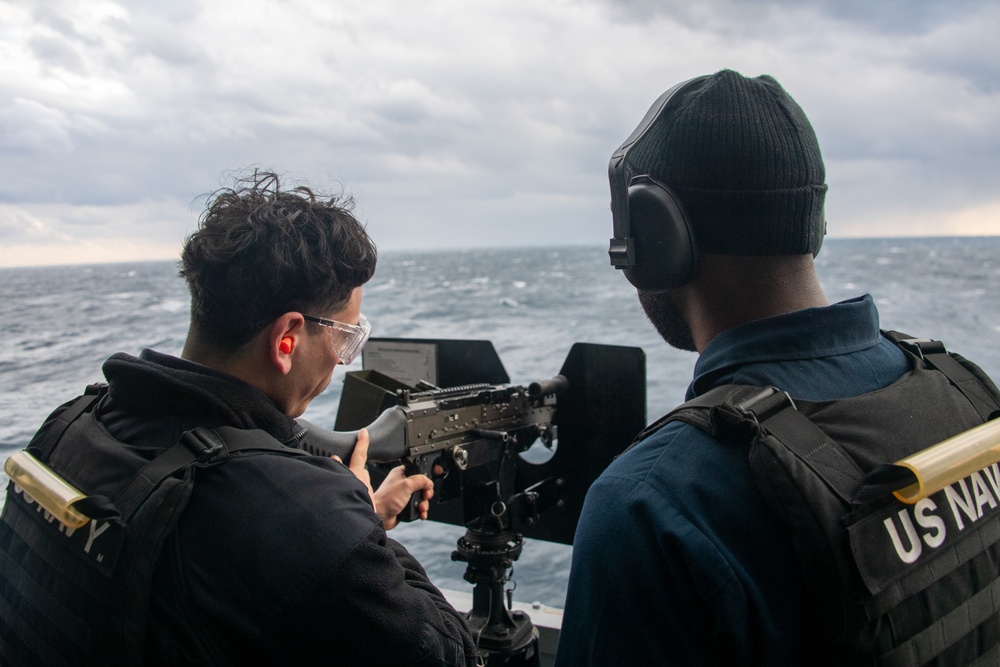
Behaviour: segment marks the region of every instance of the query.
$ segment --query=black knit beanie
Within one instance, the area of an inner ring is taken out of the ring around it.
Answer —
[[[670,188],[680,200],[694,231],[699,252],[738,255],[817,254],[826,231],[823,206],[826,191],[824,166],[817,138],[803,111],[774,78],[767,75],[749,79],[732,70],[723,70],[684,90],[628,155],[627,177],[646,173]]]

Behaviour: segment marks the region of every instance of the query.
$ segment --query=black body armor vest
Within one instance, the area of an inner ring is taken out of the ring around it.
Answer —
[[[1000,415],[1000,391],[978,367],[949,352],[937,341],[916,341],[894,333],[887,335],[912,357],[914,369],[889,387],[865,395],[829,402],[794,401],[775,387],[720,386],[677,408],[637,436],[637,441],[671,421],[680,420],[695,425],[722,442],[749,442],[751,473],[768,506],[785,525],[798,553],[810,596],[810,614],[814,623],[816,664],[915,667],[921,665],[998,665],[1000,660],[1000,467],[995,463],[910,506],[895,499],[884,482],[886,466]]]
[[[92,519],[80,529],[70,529],[59,522],[12,481],[9,486],[0,528],[0,619],[0,664],[54,667],[65,665],[140,665],[154,568],[166,537],[174,530],[191,494],[197,469],[223,464],[235,451],[264,450],[282,454],[305,455],[285,446],[263,431],[224,427],[212,430],[200,428],[185,432],[174,446],[156,456],[146,448],[117,441],[98,423],[93,410],[104,393],[104,385],[94,385],[35,436],[26,450],[88,496],[73,506]]]

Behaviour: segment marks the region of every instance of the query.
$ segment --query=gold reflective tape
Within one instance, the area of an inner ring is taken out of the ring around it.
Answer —
[[[4,471],[23,492],[68,528],[81,528],[91,519],[72,507],[73,503],[87,496],[72,486],[53,471],[26,451],[21,450],[9,457],[4,466]]]
[[[1000,461],[1000,419],[995,419],[961,433],[899,461],[893,464],[910,470],[916,478],[916,482],[894,492],[895,497],[904,503],[913,504],[957,481]]]

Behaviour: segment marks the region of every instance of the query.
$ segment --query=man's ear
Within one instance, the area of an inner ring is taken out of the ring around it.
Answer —
[[[302,338],[305,321],[301,314],[296,312],[288,312],[277,318],[266,328],[266,343],[269,363],[285,376],[291,370],[295,352]]]

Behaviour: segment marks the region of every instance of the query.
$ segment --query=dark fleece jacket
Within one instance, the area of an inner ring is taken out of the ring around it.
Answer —
[[[222,465],[196,469],[193,493],[175,532],[168,537],[155,571],[146,645],[146,662],[151,665],[339,664],[362,665],[474,665],[475,647],[464,621],[431,583],[417,561],[399,544],[388,538],[364,487],[344,465],[322,457],[277,455],[250,451],[236,453]],[[114,437],[130,445],[160,450],[170,447],[186,429],[226,425],[262,429],[284,444],[293,444],[302,429],[259,390],[232,377],[193,363],[147,350],[138,358],[116,353],[104,365],[110,395],[100,409],[99,420]]]

